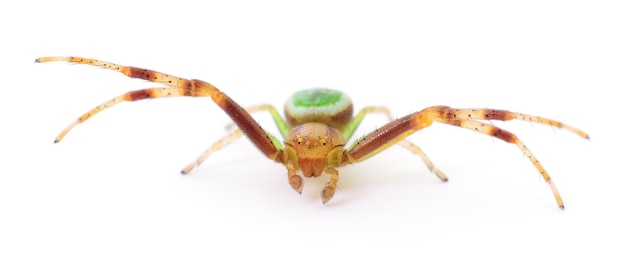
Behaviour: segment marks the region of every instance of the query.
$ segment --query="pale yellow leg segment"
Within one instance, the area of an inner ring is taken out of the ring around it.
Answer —
[[[61,141],[67,133],[77,125],[87,120],[96,114],[121,102],[128,101],[132,101],[149,98],[172,97],[181,96],[185,96],[188,91],[180,88],[164,87],[166,88],[154,88],[132,91],[116,97],[92,109],[78,118],[62,131],[56,138],[54,142],[57,143]]]
[[[239,129],[237,129],[231,133],[223,138],[216,142],[199,157],[193,162],[186,166],[181,172],[182,174],[186,174],[190,172],[194,168],[200,165],[210,154],[219,150],[235,141],[241,137],[244,133]]]
[[[326,187],[322,190],[321,195],[322,200],[323,204],[327,203],[334,196],[339,176],[338,175],[338,171],[334,168],[327,168],[323,171],[326,173],[331,175],[331,178],[329,182]]]
[[[397,143],[401,146],[407,149],[415,154],[420,156],[425,164],[426,164],[429,170],[435,174],[439,178],[443,181],[448,181],[448,179],[443,172],[436,168],[434,166],[430,159],[427,156],[418,146],[406,140],[404,140]]]
[[[500,129],[492,125],[480,122],[462,120],[459,126],[486,134],[495,136],[501,138],[503,138],[498,135],[502,134],[506,134],[507,142],[514,144],[522,151],[524,155],[530,159],[530,160],[540,173],[544,179],[549,185],[553,193],[559,207],[563,209],[564,207],[563,201],[558,191],[551,178],[547,172],[537,159],[523,143],[519,138],[513,134],[509,132]],[[494,134],[494,129],[497,131]]]

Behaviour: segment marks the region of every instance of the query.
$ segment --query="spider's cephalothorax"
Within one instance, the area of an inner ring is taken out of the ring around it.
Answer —
[[[302,193],[303,181],[298,172],[307,177],[319,177],[323,173],[330,174],[330,180],[321,193],[322,201],[326,204],[334,195],[339,177],[337,168],[348,164],[361,162],[393,145],[397,144],[420,156],[430,170],[442,180],[447,182],[447,177],[437,169],[419,147],[403,139],[419,130],[425,128],[436,122],[457,126],[492,136],[517,146],[530,160],[550,186],[560,208],[564,207],[561,197],[547,172],[525,145],[513,134],[491,124],[488,120],[497,120],[506,121],[515,119],[529,121],[566,129],[588,139],[588,135],[581,130],[557,121],[541,117],[502,110],[478,108],[461,109],[444,106],[432,106],[394,120],[386,107],[365,107],[353,116],[353,107],[349,97],[338,91],[327,89],[313,89],[297,92],[290,97],[285,106],[285,117],[284,119],[272,105],[260,105],[244,109],[225,94],[207,82],[195,79],[189,80],[150,70],[116,64],[99,60],[76,57],[42,57],[35,62],[65,61],[75,63],[93,65],[120,72],[129,77],[142,79],[163,84],[167,87],[141,89],[128,92],[96,107],[78,118],[57,136],[55,143],[60,141],[73,127],[101,111],[123,101],[134,101],[144,99],[181,96],[202,97],[209,97],[230,116],[237,128],[222,139],[215,143],[198,158],[181,171],[185,174],[200,164],[212,153],[231,143],[243,135],[247,136],[260,151],[270,159],[282,164],[287,168],[289,185],[299,193]],[[365,116],[372,113],[385,114],[389,120],[387,124],[356,141],[349,148],[345,145]],[[268,110],[274,120],[284,140],[283,142],[261,128],[249,113]]]

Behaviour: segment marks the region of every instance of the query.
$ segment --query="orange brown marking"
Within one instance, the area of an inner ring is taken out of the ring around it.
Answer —
[[[151,90],[137,90],[139,91],[135,91],[129,92],[125,95],[124,96],[129,98],[126,100],[131,101],[135,101],[143,99],[152,98],[153,95]]]
[[[508,111],[502,110],[497,110],[493,109],[491,110],[483,110],[484,119],[502,120],[503,121],[510,120],[514,118],[514,114]]]
[[[498,138],[506,142],[511,143],[515,143],[518,141],[517,137],[513,134],[507,131],[495,127],[491,127],[490,129],[493,136]]]

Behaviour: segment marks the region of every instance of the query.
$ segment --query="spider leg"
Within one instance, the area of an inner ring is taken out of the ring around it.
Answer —
[[[516,145],[530,160],[550,186],[560,208],[564,207],[561,197],[547,172],[526,146],[513,134],[493,125],[472,120],[500,120],[505,121],[514,119],[531,121],[569,130],[584,138],[590,137],[581,130],[557,121],[541,117],[512,112],[504,110],[488,109],[456,109],[444,106],[434,106],[408,115],[391,122],[369,134],[357,142],[344,153],[344,163],[353,163],[362,161],[397,143],[417,131],[429,126],[434,122],[438,122],[461,127],[496,137],[506,142]]]
[[[251,114],[262,111],[268,111],[270,114],[283,138],[286,138],[289,132],[290,128],[285,120],[274,106],[269,104],[260,104],[262,105],[250,106],[245,108],[247,112]],[[232,129],[236,125],[233,123],[227,125],[228,130]]]
[[[389,109],[386,107],[365,107],[359,111],[343,130],[342,134],[347,141],[354,133],[356,129],[360,124],[365,116],[365,115],[370,114],[378,113],[383,114],[387,117],[390,122],[394,120]],[[423,161],[427,166],[430,171],[434,173],[437,177],[443,181],[447,181],[448,180],[444,173],[435,167],[431,161],[423,151],[416,145],[412,143],[407,140],[399,141],[399,145],[404,148],[421,157]]]
[[[153,88],[131,91],[99,106],[91,110],[73,123],[57,137],[55,142],[59,142],[75,125],[87,119],[100,111],[118,103],[122,101],[133,101],[145,99],[182,96],[201,97],[210,97],[237,125],[241,130],[253,143],[261,152],[265,154],[268,158],[284,164],[287,159],[286,153],[282,150],[280,141],[263,130],[255,120],[251,117],[249,113],[225,94],[209,83],[195,79],[189,80],[151,70],[121,65],[98,60],[75,57],[44,57],[34,60],[38,62],[64,61],[81,64],[85,64],[102,67],[106,69],[117,71],[131,78],[138,78],[167,85],[171,88]]]
[[[387,107],[378,107],[368,106],[370,107],[365,107],[360,110],[352,119],[341,132],[343,137],[346,141],[350,139],[364,118],[368,114],[383,114],[392,122],[393,118],[390,111]]]
[[[407,149],[417,155],[419,155],[430,171],[434,173],[441,181],[448,181],[448,179],[445,174],[434,166],[434,165],[425,153],[416,145],[407,140],[403,140],[398,143],[398,144],[403,147]]]
[[[184,95],[185,90],[178,88],[153,88],[131,91],[124,94],[116,97],[108,101],[101,104],[82,115],[63,130],[57,137],[54,142],[57,143],[61,141],[69,131],[79,124],[87,120],[96,114],[121,102],[128,101],[135,101],[141,99],[165,97],[181,96],[181,92]]]
[[[232,132],[215,143],[205,151],[193,162],[187,165],[181,172],[183,174],[187,174],[194,168],[198,166],[212,153],[217,151],[239,139],[243,134],[240,129],[236,128],[235,123],[230,123],[227,127],[228,130],[234,129]],[[280,115],[274,106],[267,104],[252,106],[246,108],[246,111],[251,114],[260,111],[269,111],[273,118],[284,139],[289,131],[288,125]]]
[[[120,72],[128,77],[142,79],[149,81],[163,84],[167,86],[185,88],[190,82],[190,80],[151,70],[140,68],[120,65],[109,62],[92,59],[77,57],[42,57],[35,60],[36,63],[63,61],[78,64],[82,64],[95,66],[114,71]]]
[[[186,174],[190,172],[194,168],[200,165],[210,154],[219,150],[235,141],[240,138],[243,134],[240,129],[237,129],[232,132],[218,141],[213,144],[210,148],[203,152],[201,156],[199,157],[193,162],[187,165],[181,172],[182,174]]]

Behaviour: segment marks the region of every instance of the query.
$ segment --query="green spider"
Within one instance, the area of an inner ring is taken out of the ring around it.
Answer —
[[[34,62],[65,61],[75,63],[93,65],[120,72],[129,77],[142,79],[163,84],[168,87],[142,89],[128,92],[98,106],[81,116],[60,133],[54,143],[59,142],[76,125],[83,122],[99,112],[121,102],[155,98],[185,96],[198,97],[209,96],[233,121],[238,128],[214,144],[192,163],[183,169],[181,173],[186,174],[199,165],[212,153],[231,143],[243,135],[247,136],[257,148],[271,160],[286,166],[289,185],[300,194],[303,188],[303,180],[298,171],[305,177],[318,177],[325,173],[330,175],[330,180],[321,192],[322,203],[326,203],[334,196],[339,176],[337,168],[349,164],[361,162],[396,144],[401,146],[420,156],[430,170],[443,181],[447,181],[447,177],[436,168],[420,148],[404,139],[418,130],[425,128],[436,122],[457,126],[490,135],[517,146],[530,160],[550,186],[560,208],[564,208],[561,197],[547,172],[525,145],[513,134],[488,123],[478,120],[497,120],[506,121],[515,119],[535,122],[566,129],[584,138],[590,139],[586,133],[576,128],[557,121],[541,117],[501,110],[476,108],[460,109],[443,106],[433,106],[394,120],[386,107],[365,107],[353,116],[353,106],[349,97],[341,92],[328,89],[311,89],[297,92],[288,99],[285,106],[285,115],[283,119],[273,105],[262,105],[244,109],[224,93],[209,83],[195,79],[189,80],[151,70],[115,64],[108,62],[77,57],[41,57]],[[365,116],[374,113],[385,114],[391,122],[361,138],[346,149],[346,143],[351,137]],[[257,111],[269,111],[283,138],[282,142],[262,128],[249,114]]]

